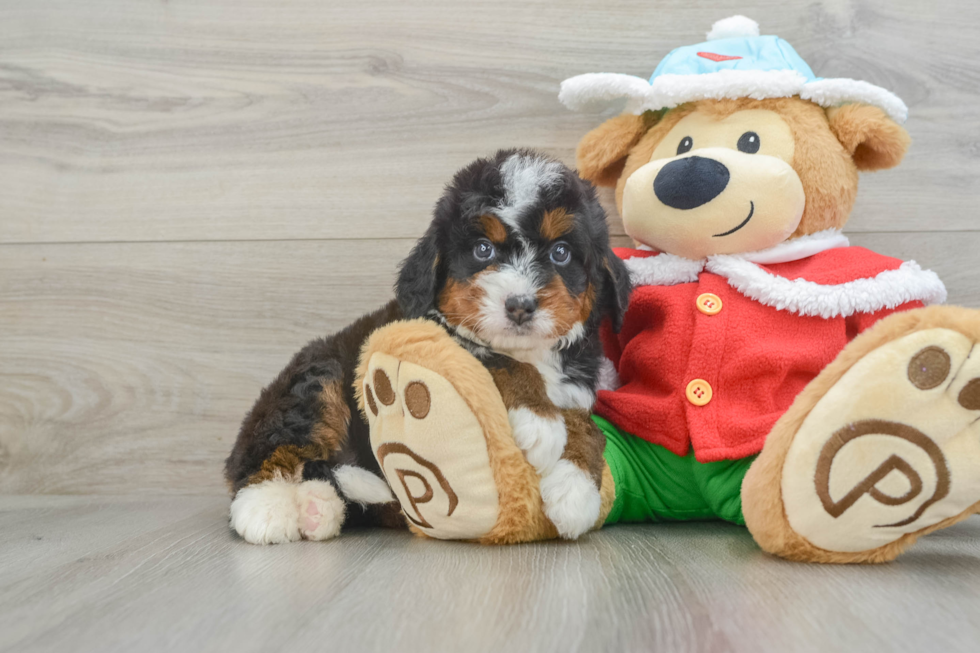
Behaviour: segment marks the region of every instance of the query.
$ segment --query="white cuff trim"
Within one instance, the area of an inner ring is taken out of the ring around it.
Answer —
[[[730,285],[744,295],[765,305],[801,315],[828,318],[849,316],[855,313],[873,313],[881,310],[894,308],[911,301],[921,301],[926,305],[944,302],[947,296],[946,289],[936,273],[930,270],[924,270],[914,261],[904,262],[898,270],[885,271],[872,278],[860,279],[837,285],[822,285],[802,279],[791,280],[771,274],[750,261],[728,256],[719,256],[710,258],[705,269],[728,279]]]

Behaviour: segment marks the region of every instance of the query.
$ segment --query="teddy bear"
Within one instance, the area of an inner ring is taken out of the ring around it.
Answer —
[[[665,57],[649,80],[615,73],[590,73],[564,81],[558,98],[572,110],[626,100],[625,110],[584,136],[577,149],[578,174],[597,185],[615,187],[616,206],[635,247],[615,251],[628,267],[635,289],[619,330],[602,329],[605,364],[592,418],[607,438],[599,526],[611,523],[719,519],[745,526],[763,551],[791,560],[833,563],[872,563],[892,560],[920,536],[980,512],[980,354],[980,311],[944,306],[946,291],[935,272],[849,244],[842,232],[856,197],[859,173],[898,166],[911,142],[902,126],[908,110],[896,95],[863,81],[817,77],[786,40],[760,35],[757,23],[739,15],[716,22],[704,43],[677,48]],[[537,477],[511,438],[500,398],[479,365],[434,326],[398,322],[376,332],[364,347],[357,388],[380,366],[392,374],[424,376],[434,393],[425,423],[369,417],[373,450],[425,451],[379,461],[403,509],[417,515],[412,529],[423,536],[504,544],[556,536],[542,510]]]

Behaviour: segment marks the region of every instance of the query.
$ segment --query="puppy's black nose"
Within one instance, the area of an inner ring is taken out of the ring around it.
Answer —
[[[520,296],[512,295],[505,300],[505,307],[509,319],[517,325],[521,325],[529,321],[533,318],[533,314],[538,307],[538,303],[536,297],[525,295]]]
[[[666,164],[660,171],[654,181],[654,191],[658,199],[664,204],[673,208],[684,210],[696,208],[707,203],[719,195],[726,187],[730,178],[730,173],[726,166],[713,159],[696,156],[690,156]]]

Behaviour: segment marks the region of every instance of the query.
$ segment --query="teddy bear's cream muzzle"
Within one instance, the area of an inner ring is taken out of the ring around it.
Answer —
[[[710,255],[757,251],[776,245],[790,236],[799,224],[805,207],[805,194],[799,177],[790,164],[775,156],[748,154],[724,147],[702,148],[676,157],[655,160],[635,171],[626,182],[623,199],[623,222],[627,235],[656,249],[692,259],[700,259]]]

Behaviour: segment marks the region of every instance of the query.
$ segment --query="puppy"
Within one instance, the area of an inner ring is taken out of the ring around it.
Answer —
[[[577,538],[598,519],[604,437],[590,420],[602,355],[598,334],[599,323],[608,316],[617,332],[632,289],[624,265],[610,250],[605,216],[592,187],[561,163],[529,150],[508,150],[474,162],[457,173],[437,204],[433,222],[402,265],[396,284],[396,299],[336,334],[309,342],[263,392],[245,420],[224,470],[232,492],[231,525],[246,541],[257,543],[328,539],[339,534],[341,526],[370,525],[404,527],[404,520],[371,450],[368,425],[356,406],[353,383],[360,349],[372,331],[396,320],[423,317],[437,322],[489,369],[507,408],[515,440],[540,475],[544,509],[562,537]]]

